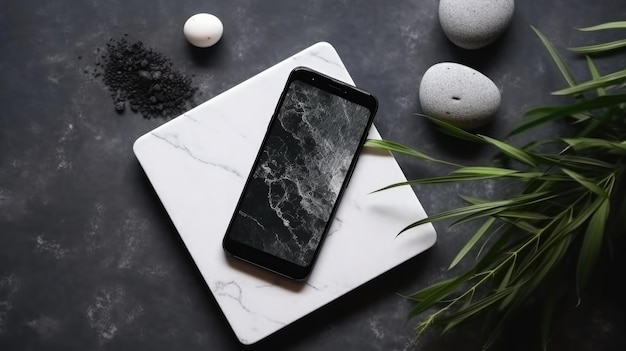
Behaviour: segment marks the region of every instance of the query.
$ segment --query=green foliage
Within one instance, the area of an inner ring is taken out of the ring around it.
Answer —
[[[429,222],[450,221],[455,225],[473,221],[482,221],[482,225],[477,229],[452,261],[449,268],[455,267],[472,252],[479,251],[473,265],[460,275],[432,285],[407,297],[415,303],[410,316],[420,319],[415,332],[418,337],[436,325],[445,333],[461,324],[479,316],[493,321],[492,333],[486,340],[486,347],[490,346],[511,314],[523,308],[530,297],[544,300],[543,319],[540,329],[546,349],[557,305],[564,295],[573,293],[580,298],[580,293],[589,279],[608,239],[624,221],[626,206],[624,199],[626,159],[626,69],[601,76],[590,55],[586,57],[591,79],[579,84],[558,51],[542,33],[533,28],[569,86],[552,94],[568,96],[572,101],[563,105],[538,107],[527,111],[525,121],[508,135],[517,135],[555,120],[570,120],[579,132],[576,137],[538,140],[523,147],[485,136],[473,134],[427,116],[445,133],[493,148],[513,166],[505,167],[485,166],[469,167],[437,159],[412,148],[389,141],[369,140],[367,146],[407,155],[429,162],[436,162],[453,168],[449,174],[430,178],[415,179],[385,187],[380,191],[399,186],[502,179],[521,184],[519,193],[500,199],[482,199],[463,197],[468,205],[438,213],[412,223],[400,232]],[[572,48],[573,52],[591,55],[626,48],[626,41]],[[612,22],[579,30],[588,32],[601,30],[626,29],[626,22]],[[558,153],[544,151],[548,145],[556,146]],[[574,280],[573,284],[564,283],[563,278]]]

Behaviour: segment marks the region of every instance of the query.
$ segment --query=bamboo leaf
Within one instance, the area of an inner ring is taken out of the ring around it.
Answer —
[[[592,59],[588,56],[586,56],[587,65],[591,75],[592,79],[599,79],[601,76],[597,68]],[[598,87],[597,90],[598,96],[605,96],[606,94],[605,89],[602,87]]]
[[[498,215],[498,218],[511,225],[531,234],[535,234],[539,232],[539,229],[526,221],[520,220],[514,217],[510,219],[503,215],[504,211]]]
[[[442,300],[454,291],[464,283],[467,281],[467,275],[463,275],[461,276],[445,280],[428,287],[414,294],[410,295],[410,299],[417,301],[410,313],[411,316],[416,316],[430,308],[436,303]]]
[[[570,95],[579,93],[600,87],[606,87],[611,85],[618,84],[625,80],[626,80],[626,70],[622,70],[616,72],[605,75],[598,78],[594,79],[560,90],[556,91],[551,94],[556,95]]]
[[[441,212],[422,219],[411,224],[400,231],[399,235],[412,228],[428,223],[460,217],[462,217],[461,221],[468,221],[467,216],[483,216],[499,212],[511,206],[518,206],[532,204],[538,202],[549,200],[559,195],[544,192],[537,192],[537,193],[517,195],[507,199],[476,204],[462,207]]]
[[[578,28],[579,31],[596,31],[600,30],[617,29],[626,29],[626,21],[617,21],[615,22],[609,22],[594,26],[581,28]]]
[[[457,265],[475,245],[489,229],[495,221],[493,217],[486,220],[484,224],[480,227],[468,241],[459,252],[453,260],[448,269],[451,269]]]
[[[503,290],[494,292],[483,298],[474,302],[470,305],[462,310],[440,319],[441,323],[446,325],[442,333],[448,332],[453,327],[465,321],[474,315],[479,313],[495,304],[504,298],[513,291],[513,288],[508,288]]]
[[[492,174],[485,174],[481,175],[454,171],[450,175],[434,177],[415,179],[409,180],[402,182],[395,183],[373,191],[371,193],[379,192],[401,186],[414,185],[441,184],[468,181],[475,181],[502,178],[516,178],[524,180],[529,180],[539,178],[546,180],[562,181],[567,178],[562,176],[551,174],[547,174],[539,172],[519,172],[517,171],[508,173],[504,171],[502,175]]]
[[[548,245],[544,244],[544,247],[549,248],[543,256],[544,258],[538,266],[537,270],[531,272],[531,278],[528,285],[531,289],[535,289],[544,279],[549,273],[555,269],[555,267],[561,260],[565,254],[571,242],[571,236],[564,236],[554,243]]]
[[[504,142],[485,136],[480,136],[484,139],[489,143],[493,145],[503,152],[503,153],[512,158],[527,164],[531,166],[536,167],[536,163],[533,157],[528,153],[522,150],[512,146]]]
[[[535,221],[549,219],[552,217],[546,215],[534,212],[524,211],[504,211],[499,214],[500,217],[507,217],[520,220],[533,220]]]
[[[567,49],[571,51],[580,54],[592,54],[605,52],[618,49],[626,46],[626,38],[621,40],[613,41],[605,43],[598,44],[587,46],[575,47],[569,48]]]
[[[480,218],[484,217],[493,216],[500,217],[500,214],[506,211],[513,212],[518,207],[525,206],[550,200],[558,196],[554,194],[546,197],[528,197],[533,194],[523,194],[507,199],[511,201],[508,205],[498,206],[497,207],[481,209],[464,215],[449,226],[453,226]],[[488,205],[488,202],[483,203]]]
[[[476,177],[476,179],[505,178],[512,178],[531,179],[539,177],[545,173],[539,172],[524,172],[516,170],[494,167],[463,167],[451,172],[451,175],[465,176],[472,177],[470,176]]]
[[[569,85],[573,86],[577,84],[576,81],[562,58],[554,46],[549,39],[533,26],[531,26],[532,30],[534,31],[541,41],[546,48],[548,52],[557,66],[557,67]]]
[[[514,258],[513,261],[510,263],[506,273],[502,279],[499,285],[498,290],[502,290],[506,288],[508,285],[510,281],[513,274],[513,272],[516,266],[516,261]],[[502,306],[499,308],[502,309]]]
[[[455,174],[451,174],[451,175],[435,177],[423,178],[410,180],[402,182],[392,184],[376,190],[371,193],[375,193],[397,187],[411,185],[441,184],[449,183],[453,183],[467,181],[472,181],[483,180],[497,178],[500,176],[494,175],[488,176],[490,175],[479,176],[471,175]]]
[[[519,173],[519,171],[510,169],[499,168],[495,167],[463,167],[452,172],[452,174],[456,174],[484,176],[488,175],[491,176],[503,177],[512,174]]]
[[[485,209],[480,211],[476,211],[465,215],[450,224],[450,228],[451,227],[464,223],[483,218],[488,217],[497,217],[499,213],[500,213],[506,210],[506,207],[502,206],[497,207]]]
[[[441,120],[422,114],[416,114],[419,116],[426,118],[438,126],[446,133],[453,136],[463,140],[479,143],[484,143],[483,139],[480,138],[474,134],[468,132]]]
[[[558,167],[564,168],[575,169],[585,171],[590,171],[596,169],[600,172],[610,171],[615,169],[616,165],[597,159],[587,157],[567,155],[553,156],[555,155],[540,155],[535,155],[547,164]],[[558,181],[558,177],[554,179]]]
[[[606,220],[609,214],[610,202],[606,197],[591,218],[587,227],[585,235],[582,244],[577,266],[577,285],[579,290],[587,284],[601,250]]]
[[[480,253],[477,255],[478,259],[474,269],[477,271],[493,269],[494,266],[500,264],[502,260],[506,259],[511,253],[508,251],[513,231],[511,228],[502,227],[497,229],[502,232],[495,236],[496,241],[492,245],[487,248],[488,240],[484,243]],[[503,228],[507,229],[502,230]]]
[[[490,200],[473,197],[468,196],[464,195],[459,195],[460,198],[466,202],[470,204],[480,204],[490,202]]]
[[[418,291],[408,296],[409,299],[419,302],[423,301],[430,298],[431,296],[440,294],[441,292],[446,290],[460,280],[461,277],[456,277],[448,279],[429,285],[429,286]]]
[[[626,144],[623,142],[612,142],[605,139],[593,138],[567,138],[562,140],[577,150],[581,150],[589,148],[601,148],[611,150],[622,151],[626,152]]]
[[[542,349],[546,351],[548,348],[549,339],[551,332],[553,326],[554,316],[556,316],[556,307],[562,298],[562,293],[558,290],[548,290],[546,301],[543,306],[541,325],[542,334]]]
[[[513,200],[501,200],[491,202],[467,206],[446,211],[433,215],[413,223],[400,231],[399,235],[400,234],[414,227],[424,224],[449,219],[456,217],[463,216],[474,213],[492,209],[497,208],[511,204]]]
[[[512,130],[508,135],[508,137],[519,134],[527,130],[558,118],[566,117],[578,113],[595,109],[617,107],[626,102],[626,94],[615,94],[613,95],[600,96],[595,98],[582,101],[575,104],[546,107],[542,107],[530,110],[525,114],[532,116],[539,116],[528,122],[526,122]],[[592,87],[589,89],[596,88],[597,87]]]
[[[575,172],[574,171],[563,168],[562,171],[569,176],[574,180],[589,190],[604,198],[609,197],[605,190],[600,187],[594,182]]]
[[[583,225],[597,210],[601,203],[601,199],[593,202],[589,201],[581,204],[582,210],[565,223],[565,225],[557,231],[556,229],[553,237],[558,238],[562,236],[569,235]]]
[[[437,159],[429,156],[421,152],[407,146],[395,142],[384,140],[372,139],[368,139],[364,145],[366,147],[370,147],[389,151],[407,155],[411,156],[428,161],[439,163],[455,167],[460,167],[462,166],[453,163]]]
[[[497,338],[510,314],[512,313],[513,308],[512,308],[502,314],[500,319],[493,329],[491,329],[490,334],[488,338],[481,349],[485,350],[490,349]],[[513,296],[516,296],[519,289],[519,287],[516,287],[516,290],[509,295],[508,299]]]

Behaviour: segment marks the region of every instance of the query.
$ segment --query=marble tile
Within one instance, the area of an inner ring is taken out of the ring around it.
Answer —
[[[305,283],[294,282],[226,256],[222,249],[221,242],[289,72],[297,66],[306,66],[348,83],[354,84],[335,49],[328,42],[317,43],[138,138],[134,145],[134,152],[227,320],[241,343],[252,344],[268,336],[431,247],[436,242],[436,233],[432,225],[423,225],[396,237],[401,229],[426,215],[411,187],[403,187],[372,194],[374,190],[406,179],[392,155],[364,149],[338,209],[311,275]],[[369,132],[369,138],[381,138],[373,125]]]

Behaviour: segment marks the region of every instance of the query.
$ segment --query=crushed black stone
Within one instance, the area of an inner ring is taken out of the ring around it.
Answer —
[[[124,38],[118,39],[111,38],[108,42],[104,51],[92,74],[96,78],[101,78],[112,96],[115,111],[120,114],[124,113],[127,103],[132,112],[141,114],[144,118],[165,117],[176,117],[190,108],[194,103],[194,96],[197,90],[192,84],[191,78],[173,69],[171,61],[162,54],[145,47],[141,41],[130,43]],[[100,48],[95,51],[100,52]]]

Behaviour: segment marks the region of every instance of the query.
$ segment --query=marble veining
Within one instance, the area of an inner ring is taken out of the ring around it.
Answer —
[[[195,263],[240,342],[246,344],[255,343],[429,248],[435,243],[436,233],[430,224],[414,228],[401,236],[395,236],[403,227],[427,215],[410,187],[401,187],[372,194],[376,190],[393,183],[407,180],[392,155],[362,150],[349,184],[342,197],[312,272],[306,282],[294,282],[227,256],[222,249],[221,243],[246,181],[289,73],[297,66],[306,66],[347,83],[355,85],[331,44],[321,42],[311,46],[138,138],[134,145],[135,154]],[[288,203],[284,188],[293,187],[290,193],[299,194],[290,201],[298,201],[312,218],[316,216],[323,222],[324,207],[331,194],[336,194],[351,146],[345,144],[342,135],[350,132],[334,126],[338,130],[336,139],[325,141],[323,148],[311,154],[311,161],[302,159],[280,177],[272,164],[264,164],[255,171],[272,215],[281,224],[297,225],[297,221],[282,210]],[[282,147],[280,141],[272,152],[287,153],[302,149],[316,129],[331,127],[304,118],[298,123],[285,119],[281,125],[292,149]],[[306,171],[301,165],[316,163],[320,166],[315,172],[329,187],[298,183],[299,175]],[[246,209],[239,214],[251,225],[261,229],[270,225]],[[300,247],[315,246],[316,237],[312,234],[297,244],[298,259],[307,259]],[[368,138],[381,138],[373,125],[368,132]],[[334,109],[346,117],[344,106],[336,105]],[[328,159],[327,154],[344,155]]]
[[[215,295],[226,297],[231,299],[235,301],[247,312],[254,315],[256,313],[247,307],[246,306],[243,300],[243,292],[241,288],[235,281],[223,282],[220,281],[216,283],[214,290]],[[273,320],[266,316],[259,316],[262,318],[271,323],[276,324],[280,326],[284,326],[286,324],[284,322],[277,320]]]
[[[170,138],[167,136],[160,135],[157,133],[152,133],[153,136],[167,143],[177,149],[182,151],[190,157],[195,160],[201,163],[214,167],[216,167],[225,171],[231,173],[240,178],[244,178],[242,174],[236,170],[229,167],[227,165],[215,163],[201,158],[197,156],[188,148],[184,145],[179,143],[176,139],[177,139],[175,134]]]

